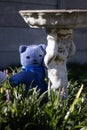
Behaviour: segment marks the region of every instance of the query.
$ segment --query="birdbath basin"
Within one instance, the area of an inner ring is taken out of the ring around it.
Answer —
[[[54,28],[54,27],[57,28],[70,28],[85,27],[87,26],[87,10],[26,10],[22,11],[19,11],[19,12],[24,19],[26,23],[28,23],[29,26],[35,27],[39,27]]]
[[[67,70],[66,65],[67,60],[71,58],[71,56],[73,56],[76,50],[75,45],[73,41],[73,30],[74,28],[78,28],[87,27],[87,10],[82,10],[76,9],[78,10],[29,10],[19,11],[19,12],[24,19],[27,24],[31,27],[36,28],[45,28],[47,33],[47,41],[46,54],[44,60],[46,68],[47,66],[48,73],[48,77],[51,82],[51,88],[55,91],[60,88],[61,89],[60,94],[64,98],[66,98],[68,94],[67,86],[68,86]]]

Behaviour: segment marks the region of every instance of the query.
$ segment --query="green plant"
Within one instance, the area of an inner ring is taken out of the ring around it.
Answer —
[[[84,72],[83,76],[85,78],[78,77],[80,78],[76,79],[76,75],[78,75],[78,73],[74,74],[73,73],[73,67],[71,67],[69,73],[68,71],[69,79],[69,85],[68,90],[69,88],[69,94],[67,99],[65,100],[61,100],[60,97],[59,90],[57,90],[55,94],[54,91],[53,91],[49,89],[49,90],[41,95],[39,95],[39,91],[36,91],[36,88],[31,88],[26,95],[26,93],[24,93],[24,85],[17,86],[16,88],[11,88],[9,84],[8,79],[0,86],[0,129],[3,130],[48,130],[86,130],[87,128],[87,104],[86,106],[87,100],[87,89],[86,84],[87,78]],[[71,76],[71,72],[72,74],[72,78],[70,78]],[[82,70],[83,66],[81,69],[82,73],[83,72]],[[84,84],[84,85],[82,84],[83,82]],[[75,73],[75,69],[74,72]]]

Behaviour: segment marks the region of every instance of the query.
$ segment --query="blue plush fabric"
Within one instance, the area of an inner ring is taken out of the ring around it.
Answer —
[[[47,83],[45,81],[45,68],[43,63],[45,54],[45,45],[41,44],[39,45],[29,45],[31,46],[22,45],[19,47],[20,59],[22,67],[22,70],[18,73],[10,77],[9,81],[12,87],[15,87],[20,85],[21,84],[25,84],[25,91],[28,91],[30,87],[38,87],[36,88],[40,90],[40,93],[42,93],[47,90]]]
[[[26,86],[25,87],[25,91],[28,91],[30,87],[36,87],[36,85],[38,90],[39,88],[40,92],[41,93],[42,93],[46,91],[47,89],[47,84],[45,80],[45,71],[43,66],[39,67],[30,67],[22,68],[22,70],[18,73],[10,77],[9,81],[12,87],[18,86],[20,84],[25,84]]]

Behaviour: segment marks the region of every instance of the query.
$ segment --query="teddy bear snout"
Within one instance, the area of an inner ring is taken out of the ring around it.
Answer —
[[[33,59],[33,63],[36,64],[38,64],[38,61],[35,59]]]

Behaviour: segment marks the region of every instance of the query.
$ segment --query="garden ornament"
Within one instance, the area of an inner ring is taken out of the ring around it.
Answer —
[[[59,30],[52,30],[47,37],[48,45],[47,45],[45,58],[44,59],[46,67],[47,65],[48,71],[48,78],[50,79],[52,86],[51,84],[51,88],[55,91],[58,89],[62,90],[61,91],[60,95],[64,97],[62,98],[66,98],[68,94],[68,90],[67,88],[68,84],[67,71],[66,65],[67,61],[75,52],[75,46],[72,40],[72,36],[71,33],[73,33],[69,31],[69,34],[67,34],[67,30],[62,30],[59,32],[58,31]],[[56,34],[55,31],[57,31],[57,32]],[[62,34],[61,36],[61,32]],[[64,32],[62,32],[61,31],[62,31]],[[64,36],[63,34],[64,33]]]

